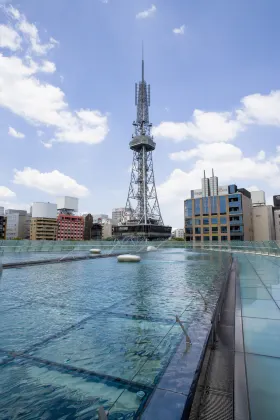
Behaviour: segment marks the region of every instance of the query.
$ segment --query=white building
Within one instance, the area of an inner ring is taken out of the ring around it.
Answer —
[[[254,205],[252,208],[253,233],[254,237],[254,241],[266,241],[275,240],[275,230],[273,214],[273,207],[270,205]]]
[[[52,203],[38,202],[34,202],[32,206],[32,218],[37,218],[56,219],[57,217],[57,204]]]
[[[77,212],[78,212],[78,198],[66,196],[61,196],[63,197],[57,197],[57,210],[60,211],[67,210],[74,213]]]
[[[274,222],[275,232],[276,240],[279,241],[280,241],[280,209],[275,209],[274,212]]]
[[[255,206],[265,205],[266,204],[265,193],[266,192],[259,190],[261,191],[251,191],[251,195],[252,205]]]
[[[25,214],[14,213],[10,213],[6,211],[7,224],[6,225],[6,239],[8,240],[12,240],[16,238],[23,239],[25,239],[26,235],[25,227],[27,216],[26,211]]]
[[[184,239],[185,235],[184,234],[184,229],[178,228],[179,229],[175,229],[173,232],[175,238],[180,238]]]
[[[113,225],[117,225],[122,222],[125,212],[125,208],[114,208],[112,211],[112,223]]]
[[[96,215],[92,215],[93,219],[93,223],[103,224],[107,222],[109,221],[107,220],[111,221],[111,219],[109,219],[109,216],[105,214],[94,214]]]

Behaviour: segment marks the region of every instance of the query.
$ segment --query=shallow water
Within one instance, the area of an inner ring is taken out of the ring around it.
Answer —
[[[0,395],[0,418],[14,418],[35,419],[68,419],[72,418],[87,419],[96,418],[97,408],[101,405],[110,410],[110,419],[134,419],[164,372],[182,337],[181,330],[174,317],[179,315],[186,328],[205,306],[197,291],[201,292],[208,302],[208,312],[213,309],[228,268],[228,256],[223,253],[197,253],[172,249],[143,254],[141,262],[136,264],[118,264],[116,257],[59,264],[52,264],[5,270],[0,281]],[[138,391],[144,391],[145,396],[142,400],[136,396]]]

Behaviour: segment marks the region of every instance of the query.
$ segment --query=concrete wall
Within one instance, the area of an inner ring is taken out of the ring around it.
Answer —
[[[267,241],[275,239],[275,232],[273,218],[273,211],[272,206],[267,206],[253,206],[253,221],[254,237],[254,241]]]
[[[279,210],[275,210],[274,213],[274,222],[276,238],[277,241],[280,241],[280,208]]]
[[[252,200],[247,197],[243,195],[242,196],[242,209],[243,213],[244,233],[244,241],[253,241],[253,231],[252,212]]]

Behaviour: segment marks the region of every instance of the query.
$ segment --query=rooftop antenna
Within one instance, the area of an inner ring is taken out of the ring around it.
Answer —
[[[144,44],[142,40],[142,82],[144,82]]]

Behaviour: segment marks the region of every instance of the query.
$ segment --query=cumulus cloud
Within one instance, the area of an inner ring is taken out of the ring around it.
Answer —
[[[22,171],[15,169],[13,181],[15,184],[22,185],[29,188],[34,188],[43,191],[52,195],[67,195],[79,197],[84,197],[88,195],[90,191],[84,185],[78,184],[76,180],[62,173],[57,170],[53,170],[52,172],[41,173],[39,170],[30,168],[31,167],[25,167]]]
[[[13,137],[18,138],[25,138],[25,134],[24,134],[20,132],[15,130],[14,128],[10,127],[9,128],[8,134]]]
[[[184,35],[185,31],[185,26],[184,24],[180,26],[181,27],[175,28],[173,29],[173,33],[176,35]]]
[[[0,199],[1,199],[5,198],[3,199],[14,197],[16,196],[16,194],[8,188],[4,186],[0,186]]]
[[[5,8],[10,18],[15,21],[15,30],[26,35],[29,47],[21,57],[12,54],[6,55],[0,53],[0,106],[22,117],[27,121],[38,126],[47,126],[53,129],[52,143],[61,142],[94,144],[103,141],[109,131],[107,114],[102,114],[99,110],[81,109],[72,111],[61,89],[36,77],[39,72],[52,73],[56,71],[55,63],[47,60],[40,61],[32,55],[46,55],[50,48],[56,46],[56,42],[52,37],[47,44],[42,44],[40,40],[38,30],[34,24],[30,24],[25,17],[16,9],[12,7]]]
[[[12,28],[6,25],[1,24],[0,27],[0,48],[7,48],[13,51],[19,50],[21,46],[21,38],[17,32]]]
[[[153,131],[153,135],[159,137],[166,137],[178,142],[188,139],[194,139],[200,141],[212,143],[213,142],[223,142],[233,140],[239,132],[243,130],[243,125],[234,119],[231,113],[225,112],[221,113],[215,112],[206,112],[199,110],[195,110],[193,114],[193,120],[190,122],[162,122],[157,126],[154,127]]]
[[[152,129],[155,136],[168,138],[176,142],[191,139],[208,143],[217,142],[225,142],[234,140],[242,131],[246,130],[248,126],[252,124],[276,126],[280,126],[280,90],[278,91],[273,91],[266,95],[256,94],[249,95],[241,99],[241,106],[232,112],[209,112],[197,109],[193,113],[192,120],[185,122],[163,121]]]
[[[156,10],[157,10],[155,5],[152,4],[151,7],[143,11],[138,13],[136,16],[137,19],[145,19],[151,17],[155,14]]]

